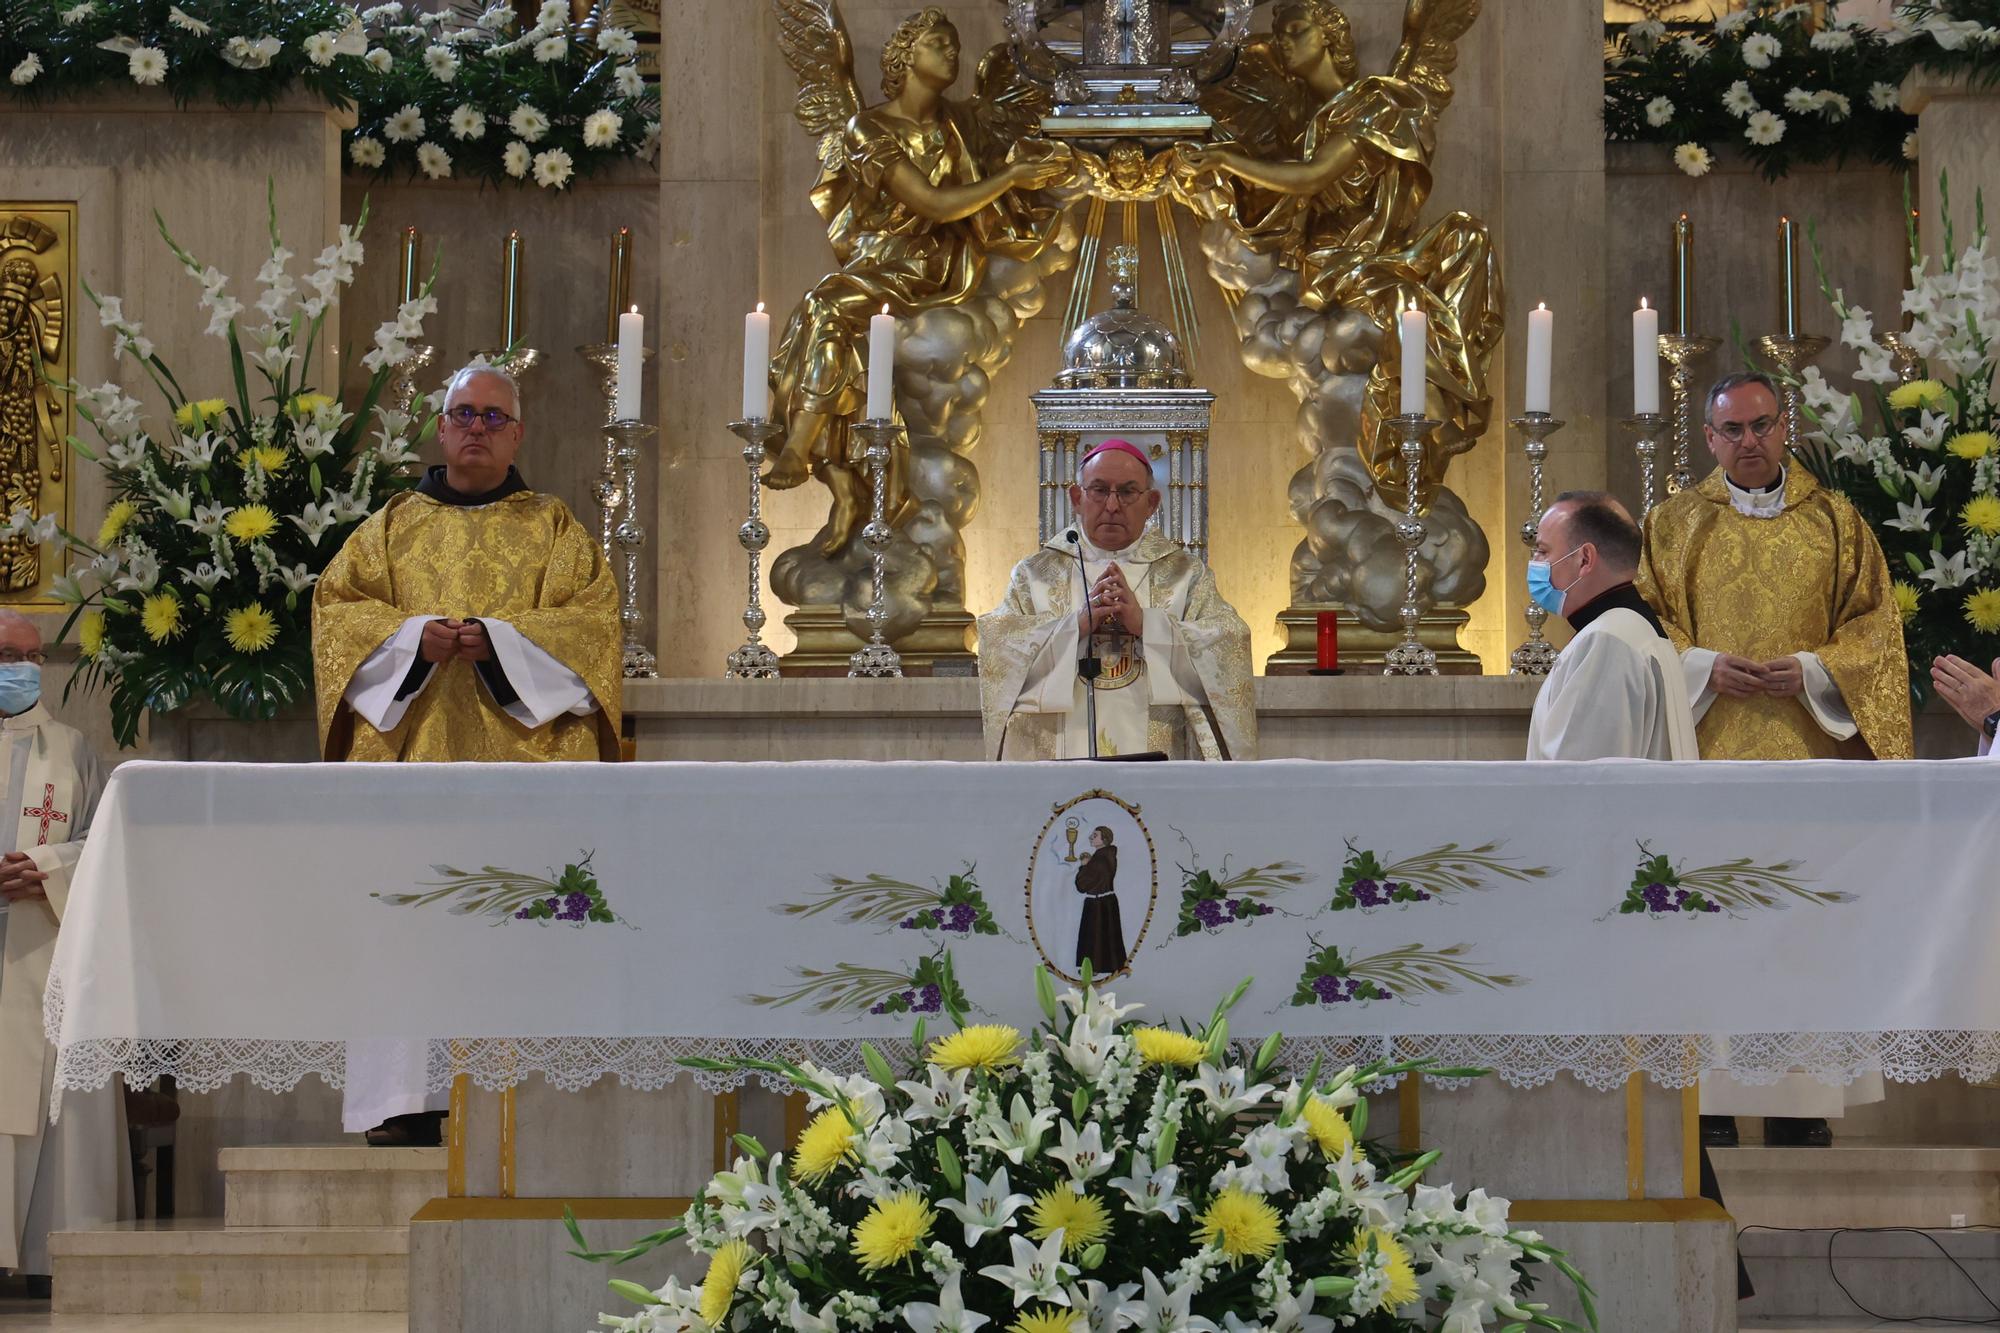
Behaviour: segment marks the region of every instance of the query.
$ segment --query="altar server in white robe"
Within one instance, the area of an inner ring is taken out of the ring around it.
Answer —
[[[115,1078],[97,1091],[65,1093],[60,1123],[48,1124],[55,1054],[43,1030],[43,996],[74,869],[107,775],[80,732],[55,720],[40,701],[42,648],[38,627],[17,612],[0,610],[0,762],[13,819],[0,819],[10,843],[0,859],[0,1064],[0,1269],[40,1277],[50,1273],[47,1242],[50,1232],[113,1221],[130,1213],[131,1183],[121,1085]]]
[[[1146,525],[1162,502],[1150,462],[1139,446],[1113,438],[1087,452],[1068,494],[1081,521],[1015,566],[1002,606],[979,619],[980,670],[986,753],[997,760],[1084,758],[1092,754],[1088,684],[1079,672],[1079,647],[1091,635],[1101,667],[1094,684],[1098,756],[1159,752],[1173,758],[1254,759],[1255,713],[1248,627],[1221,595],[1206,564]]]
[[[1528,569],[1529,596],[1545,611],[1565,617],[1575,632],[1540,689],[1532,714],[1526,758],[1530,760],[1587,760],[1614,757],[1666,760],[1699,758],[1694,723],[1679,657],[1652,609],[1633,587],[1642,543],[1640,530],[1617,499],[1602,492],[1565,492],[1544,512]]]

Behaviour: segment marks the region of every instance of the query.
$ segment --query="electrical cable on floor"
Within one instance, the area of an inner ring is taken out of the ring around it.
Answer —
[[[1829,1277],[1845,1298],[1868,1318],[1887,1324],[1936,1324],[1972,1326],[2000,1325],[2000,1304],[1975,1280],[1962,1263],[1945,1248],[1933,1230],[1911,1227],[1878,1227],[1792,1228],[1752,1225],[1739,1229],[1739,1237],[1752,1231],[1786,1234],[1827,1233],[1826,1263]],[[1855,1297],[1838,1275],[1834,1253],[1835,1242],[1843,1234],[1901,1234],[1915,1234],[1925,1237],[1960,1274],[1979,1297],[1995,1311],[1994,1316],[1981,1318],[1938,1315],[1890,1315],[1871,1310]],[[1934,1229],[1949,1233],[1992,1232],[2000,1229],[1990,1225]]]

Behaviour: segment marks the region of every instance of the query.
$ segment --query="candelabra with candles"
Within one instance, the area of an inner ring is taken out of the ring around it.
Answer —
[[[502,301],[499,347],[474,350],[474,358],[501,370],[517,380],[521,380],[540,363],[542,354],[539,350],[522,344],[524,309],[521,289],[524,252],[523,241],[518,231],[510,231],[503,242]]]
[[[1540,522],[1545,512],[1543,466],[1547,451],[1547,439],[1566,424],[1546,412],[1529,412],[1509,421],[1525,438],[1525,450],[1530,466],[1531,496],[1531,517],[1522,527],[1522,540],[1531,553],[1537,541]],[[1542,628],[1548,613],[1530,599],[1524,614],[1529,630],[1527,639],[1510,654],[1510,675],[1547,676],[1556,660],[1558,649],[1544,638]]]
[[[435,360],[436,348],[429,344],[410,345],[406,358],[393,369],[387,387],[388,404],[397,412],[408,415],[416,397],[418,376]],[[400,306],[416,300],[422,295],[423,285],[421,274],[421,236],[416,227],[406,227],[401,235],[398,289]]]
[[[1796,222],[1787,216],[1779,219],[1779,236],[1782,288],[1779,308],[1782,331],[1758,338],[1757,349],[1781,369],[1779,378],[1787,443],[1796,447],[1804,438],[1804,426],[1801,399],[1797,386],[1800,372],[1831,344],[1828,339],[1802,332],[1799,308],[1799,254]]]
[[[600,511],[600,549],[607,563],[615,566],[619,512],[627,505],[628,495],[617,435],[612,429],[618,422],[616,387],[618,368],[618,344],[613,341],[580,345],[576,350],[579,356],[598,373],[601,392],[604,398],[604,447],[599,476],[593,488],[593,494]],[[651,348],[641,348],[641,364],[650,363],[654,354]]]
[[[614,437],[623,505],[614,532],[622,556],[623,574],[621,581],[622,599],[620,617],[624,635],[623,672],[627,678],[649,678],[657,676],[657,656],[644,645],[645,616],[638,604],[641,553],[647,541],[647,532],[639,517],[637,468],[641,445],[657,433],[656,427],[623,418],[606,427],[609,434]]]
[[[1639,515],[1641,521],[1656,503],[1657,489],[1657,453],[1666,420],[1659,412],[1639,412],[1622,420],[1623,427],[1632,434],[1640,468],[1641,496]]]
[[[1673,458],[1666,488],[1668,495],[1693,487],[1692,452],[1699,416],[1693,402],[1693,390],[1696,368],[1722,344],[1718,338],[1678,332],[1660,334],[1658,340],[1660,354],[1670,365],[1671,418]]]
[[[887,547],[892,535],[887,519],[886,490],[892,452],[901,430],[890,417],[871,417],[854,425],[851,432],[864,443],[859,456],[867,465],[873,495],[870,522],[863,528],[863,541],[871,553],[872,573],[872,599],[868,612],[870,640],[850,657],[849,678],[902,677],[901,658],[885,637]]]
[[[1405,599],[1399,612],[1404,628],[1404,640],[1385,654],[1383,675],[1438,675],[1436,652],[1422,645],[1417,634],[1421,613],[1418,597],[1418,552],[1426,534],[1419,497],[1426,436],[1441,424],[1420,412],[1409,412],[1386,418],[1386,422],[1400,437],[1399,450],[1403,466],[1405,497],[1404,516],[1395,529],[1405,549]]]
[[[784,432],[781,424],[760,416],[730,422],[729,429],[744,442],[741,454],[748,473],[748,515],[738,532],[738,539],[747,554],[747,597],[742,619],[748,633],[745,642],[727,656],[725,679],[772,679],[781,677],[779,659],[773,650],[761,641],[761,631],[767,619],[761,604],[761,555],[770,540],[770,530],[761,517],[761,471],[769,444]],[[879,603],[882,590],[879,572],[875,594]]]

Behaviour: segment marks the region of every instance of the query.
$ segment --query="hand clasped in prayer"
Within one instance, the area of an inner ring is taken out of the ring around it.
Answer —
[[[491,642],[482,624],[476,620],[436,619],[425,624],[420,641],[420,657],[427,662],[440,665],[459,658],[477,663],[492,659]]]
[[[1144,631],[1143,613],[1119,566],[1114,562],[1107,567],[1090,591],[1087,610],[1082,614],[1083,633],[1087,636],[1109,626],[1136,637],[1142,636]]]
[[[46,892],[42,886],[47,877],[46,873],[37,869],[31,857],[15,850],[0,858],[0,898],[10,903],[45,900]]]

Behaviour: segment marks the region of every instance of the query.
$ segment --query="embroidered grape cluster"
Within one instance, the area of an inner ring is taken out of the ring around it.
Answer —
[[[1200,926],[1211,929],[1235,922],[1270,914],[1274,911],[1272,907],[1249,898],[1211,898],[1198,900],[1192,907],[1193,917]]]
[[[1362,908],[1385,906],[1393,902],[1419,902],[1431,900],[1432,895],[1414,884],[1368,878],[1360,878],[1349,887],[1355,906]]]
[[[971,903],[962,902],[944,906],[920,910],[899,922],[899,928],[904,930],[935,929],[953,933],[969,935],[974,929],[978,916],[978,909]]]
[[[1373,999],[1392,999],[1394,994],[1371,981],[1359,978],[1322,975],[1312,978],[1311,987],[1315,998],[1321,1003],[1340,1003]]]
[[[907,989],[890,995],[870,1008],[869,1012],[876,1015],[894,1013],[936,1014],[942,1011],[942,990],[938,984],[927,984],[919,988]]]

